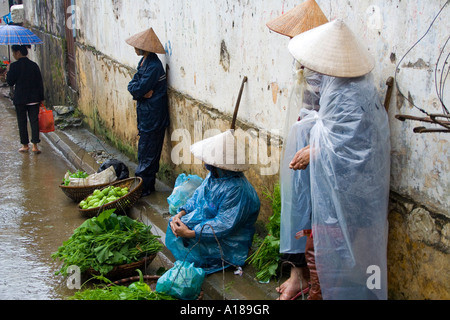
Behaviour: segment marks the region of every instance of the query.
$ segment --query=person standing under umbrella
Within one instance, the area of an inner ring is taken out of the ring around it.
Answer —
[[[138,167],[136,168],[135,175],[143,178],[143,185],[142,196],[146,196],[155,190],[156,173],[159,171],[159,163],[166,129],[169,125],[169,120],[166,73],[161,62],[156,54],[166,52],[152,28],[132,36],[125,41],[135,48],[136,54],[143,57],[140,61],[135,75],[128,85],[128,90],[133,97],[137,102],[137,124],[139,133],[138,156]]]
[[[9,86],[15,86],[15,91],[13,100],[16,110],[19,130],[20,140],[22,146],[18,152],[29,152],[29,137],[27,123],[27,116],[30,122],[31,134],[32,152],[37,153],[41,152],[38,147],[38,143],[40,143],[39,130],[39,106],[44,100],[44,90],[42,77],[40,69],[38,65],[27,57],[28,53],[28,45],[12,45],[13,58],[18,61],[9,64],[6,71],[6,80]]]

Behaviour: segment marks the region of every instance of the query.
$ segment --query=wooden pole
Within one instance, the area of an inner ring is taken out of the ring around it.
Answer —
[[[233,116],[231,127],[232,130],[235,130],[236,121],[240,103],[244,86],[248,79],[247,76],[244,76],[240,89],[236,103]]]

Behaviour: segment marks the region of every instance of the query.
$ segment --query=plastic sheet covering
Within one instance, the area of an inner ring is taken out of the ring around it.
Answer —
[[[319,93],[322,75],[306,68],[304,68],[294,59],[293,74],[293,85],[291,89],[291,93],[289,100],[283,132],[284,140],[286,138],[292,126],[299,118],[302,109],[314,110],[319,111]]]
[[[115,170],[113,166],[110,166],[104,170],[90,175],[86,178],[71,178],[67,172],[64,178],[69,180],[69,186],[73,187],[86,186],[91,186],[114,182],[117,180],[117,176]]]
[[[255,230],[254,225],[259,214],[260,202],[257,193],[242,172],[235,172],[218,169],[220,176],[216,178],[210,173],[196,190],[193,195],[178,211],[185,210],[187,214],[181,218],[182,222],[196,234],[195,238],[188,239],[175,237],[170,227],[167,228],[165,244],[177,260],[192,262],[197,267],[203,268],[207,274],[213,273],[231,265],[242,266],[247,258]]]
[[[296,140],[287,146],[286,154],[294,152],[291,148],[308,144],[308,131],[311,150],[311,156],[309,168],[309,187],[307,177],[298,188],[302,193],[298,195],[307,203],[311,199],[311,206],[294,208],[304,214],[302,222],[307,220],[308,210],[311,210],[315,257],[323,299],[387,299],[387,273],[386,268],[387,232],[387,212],[389,192],[390,157],[390,138],[387,114],[380,102],[371,75],[357,78],[337,78],[324,76],[321,91],[320,112],[312,111],[299,122],[294,125],[291,138]],[[308,175],[306,170],[300,178]],[[305,227],[299,224],[299,230]],[[294,184],[294,176],[290,181]],[[299,174],[292,172],[292,176]]]
[[[182,262],[180,261],[175,261],[174,266],[166,272],[158,279],[155,290],[158,292],[167,294],[179,299],[186,300],[193,300],[197,299],[201,291],[201,288],[206,274],[203,269],[194,267],[193,263]]]
[[[296,62],[294,68],[294,74],[295,82],[289,104],[286,123],[290,128],[284,130],[288,132],[285,136],[285,141],[283,145],[283,154],[280,173],[281,201],[282,199],[280,253],[305,253],[306,238],[295,240],[295,234],[300,230],[310,228],[311,204],[309,181],[309,166],[306,170],[294,171],[289,168],[289,164],[293,158],[296,152],[309,144],[309,132],[315,121],[315,116],[309,116],[300,123],[297,121],[311,113],[309,111],[319,111],[320,88],[323,75],[315,72],[306,68],[302,68],[300,64]]]
[[[175,182],[174,188],[171,194],[167,199],[169,206],[169,213],[174,216],[177,212],[178,208],[185,204],[185,203],[193,194],[203,181],[201,177],[194,175],[182,173],[177,178]]]
[[[129,177],[129,170],[127,166],[122,161],[115,159],[109,159],[102,163],[98,170],[97,169],[97,173],[99,173],[105,170],[111,166],[113,166],[115,172],[117,176],[117,180],[121,180],[128,179]]]

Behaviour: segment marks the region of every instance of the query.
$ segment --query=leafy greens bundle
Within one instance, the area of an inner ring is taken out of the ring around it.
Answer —
[[[276,277],[279,268],[279,264],[281,255],[279,251],[280,249],[280,228],[281,204],[280,185],[276,183],[272,195],[268,192],[265,193],[267,197],[271,202],[273,214],[269,219],[269,222],[266,226],[268,233],[256,251],[247,258],[248,263],[254,266],[257,270],[256,279],[262,282],[268,282],[272,277]]]
[[[55,273],[67,276],[67,268],[72,265],[77,265],[82,273],[91,267],[91,268],[103,275],[107,274],[110,271],[116,266],[130,263],[138,261],[147,255],[151,255],[156,253],[161,250],[163,246],[158,240],[159,236],[153,235],[150,230],[152,226],[147,226],[143,223],[125,216],[119,216],[114,213],[115,209],[103,211],[99,216],[87,220],[79,227],[75,230],[72,236],[59,247],[57,251],[51,255],[54,260],[58,259],[63,261],[62,268]]]

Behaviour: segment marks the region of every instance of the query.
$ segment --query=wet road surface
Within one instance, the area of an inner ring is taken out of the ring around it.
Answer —
[[[76,204],[61,191],[59,186],[65,173],[69,170],[73,172],[75,168],[41,135],[41,154],[25,153],[19,153],[20,143],[15,111],[9,100],[3,97],[3,92],[0,93],[0,160],[0,300],[37,300],[62,299],[75,293],[67,288],[65,278],[60,275],[53,275],[59,268],[60,262],[52,260],[51,256],[85,219],[79,214]]]
[[[76,170],[56,145],[61,144],[52,135],[45,139],[45,134],[41,134],[41,154],[36,155],[31,152],[23,154],[18,152],[20,144],[15,111],[9,100],[3,97],[6,88],[0,88],[0,181],[0,300],[61,300],[73,295],[75,291],[67,288],[66,277],[53,274],[59,269],[61,262],[52,260],[51,255],[72,235],[74,230],[86,220],[78,213],[77,204],[70,199],[60,190],[59,185],[67,170]],[[243,277],[236,276],[231,269],[208,276],[204,283],[205,299],[212,299],[273,300],[277,297],[274,288],[277,283],[260,284],[253,279],[253,272],[249,273],[247,267]],[[167,198],[172,190],[157,180],[157,192],[136,203],[130,212],[131,217],[153,225],[163,240],[167,222],[164,218],[168,213]],[[134,175],[134,164],[121,157],[120,154],[103,144],[98,145],[97,139],[91,135],[82,135],[78,130],[72,142],[76,144],[72,149],[79,155],[83,154],[82,149],[90,150],[103,149],[114,154],[117,159],[123,161],[130,168],[130,176]],[[150,266],[150,274],[154,274],[159,267],[170,268],[172,263],[159,255]],[[68,129],[66,133],[70,141],[71,133]],[[82,156],[82,162],[87,160]]]

